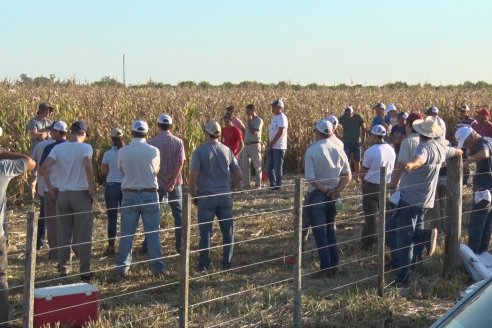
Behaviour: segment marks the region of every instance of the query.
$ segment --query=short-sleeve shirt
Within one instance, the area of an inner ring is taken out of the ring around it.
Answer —
[[[476,163],[476,173],[473,179],[473,187],[474,191],[485,190],[492,190],[492,138],[486,137],[482,137],[478,142],[476,148],[476,152],[479,152],[485,150],[490,154],[489,157],[481,160]]]
[[[51,152],[52,149],[58,145],[59,145],[68,141],[65,139],[61,139],[63,140],[58,140],[53,143],[51,143],[45,147],[42,153],[41,158],[39,163],[40,167],[48,157]],[[49,169],[48,172],[48,176],[49,174],[51,184],[56,188],[58,187],[57,180],[57,172],[53,164]],[[43,178],[44,188],[44,192],[45,192],[49,191],[48,190]]]
[[[118,166],[118,153],[119,149],[115,146],[112,147],[103,154],[102,164],[108,165],[108,174],[106,178],[106,182],[113,183],[123,183],[123,177],[120,170]]]
[[[476,124],[477,124],[476,120],[470,117],[468,117],[463,119],[459,118],[456,125],[456,129],[460,129],[458,128],[463,127],[469,126],[467,127],[472,127]]]
[[[376,125],[383,125],[387,122],[385,122],[385,118],[382,118],[378,116],[377,116],[373,118],[372,122],[371,127],[374,127]]]
[[[334,146],[332,142],[327,139],[323,139],[313,143],[307,150],[305,156],[305,178],[307,182],[317,180],[325,189],[334,189],[339,183],[339,178],[341,174],[346,174],[350,172],[350,165],[347,157],[344,151],[339,147]],[[315,189],[309,182],[308,187],[308,192],[315,190]]]
[[[404,124],[403,126],[399,125],[396,125],[392,127],[391,131],[391,135],[401,139],[406,137],[406,127]],[[396,143],[394,144],[395,152],[399,152],[400,151],[401,143]]]
[[[122,184],[122,189],[147,189],[158,188],[157,175],[160,168],[160,151],[155,147],[147,143],[145,138],[132,138],[131,142],[127,145],[118,150],[118,166],[124,177]]]
[[[170,177],[174,175],[177,168],[182,162],[186,160],[185,150],[183,141],[179,138],[175,136],[169,131],[163,131],[158,135],[156,136],[147,143],[159,149],[160,153],[160,164],[159,175]],[[182,185],[183,181],[181,171],[176,179],[176,185]],[[162,179],[158,179],[159,188],[168,187],[163,184]]]
[[[31,158],[35,161],[38,167],[38,168],[42,165],[41,161],[43,153],[47,146],[56,142],[52,139],[47,139],[38,143],[34,148],[31,154]],[[38,175],[37,180],[36,186],[38,195],[42,197],[44,197],[46,189],[47,189],[43,176]]]
[[[198,147],[193,153],[192,157],[191,170],[197,172],[198,172],[197,189],[197,196],[208,195],[213,194],[231,192],[231,178],[230,174],[236,172],[239,168],[238,163],[230,148],[218,142],[206,142]]]
[[[52,124],[51,120],[46,118],[42,120],[41,120],[36,117],[34,117],[29,121],[28,126],[28,131],[32,130],[32,129],[36,128],[38,132],[41,132],[48,129]],[[41,139],[37,139],[39,140],[32,140],[31,144],[33,149],[37,143],[41,141]]]
[[[343,115],[338,118],[340,124],[343,128],[343,143],[356,143],[361,142],[361,127],[363,127],[364,122],[362,117],[358,114],[354,113],[352,117],[348,115]]]
[[[65,142],[58,145],[52,149],[48,156],[54,160],[54,170],[56,171],[57,181],[57,188],[61,191],[79,191],[88,190],[88,183],[83,162],[86,157],[92,158],[93,150],[89,144],[78,142]]]
[[[222,143],[228,147],[232,150],[234,155],[237,157],[239,153],[240,147],[242,140],[242,134],[240,130],[240,129],[235,126],[231,125],[233,126],[224,127],[222,130]]]
[[[420,156],[424,162],[423,166],[412,171],[403,173],[400,184],[400,189],[401,198],[404,202],[413,206],[424,208],[433,208],[434,204],[435,195],[438,179],[439,170],[444,162],[455,155],[455,148],[444,146],[434,139],[422,142],[418,145],[414,156]]]
[[[405,164],[409,162],[413,157],[415,153],[415,151],[420,142],[420,137],[418,133],[411,133],[407,138],[402,141],[399,152],[397,161]]]
[[[287,138],[288,120],[286,115],[282,112],[273,117],[270,125],[269,136],[270,143],[274,138],[279,128],[284,128],[281,136],[271,148],[277,149],[281,149],[283,150],[287,149]]]
[[[363,160],[362,165],[367,171],[364,177],[365,181],[376,184],[380,184],[380,171],[381,167],[386,167],[387,171],[386,179],[386,183],[390,183],[392,174],[394,167],[396,156],[394,149],[390,145],[386,143],[380,144],[375,144],[370,147],[365,151]]]
[[[245,134],[244,139],[245,143],[258,142],[262,141],[261,140],[261,134],[263,126],[263,121],[260,117],[256,116],[249,122],[248,126],[245,130]],[[255,135],[251,133],[250,129],[254,130],[258,130],[258,133]]]
[[[3,229],[3,226],[7,200],[6,195],[7,188],[9,183],[12,178],[23,173],[27,171],[27,162],[23,159],[18,159],[14,160],[8,159],[0,160],[0,237],[3,237],[5,233]]]

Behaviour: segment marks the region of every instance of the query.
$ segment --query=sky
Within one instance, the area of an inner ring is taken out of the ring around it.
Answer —
[[[466,81],[492,81],[492,1],[484,0],[275,0],[88,0],[81,1],[35,0],[16,0],[0,2],[0,78],[15,79],[24,73],[31,77],[54,75],[60,79],[75,78],[82,83],[96,81],[107,76],[123,81],[123,55],[125,55],[126,84],[141,84],[150,80],[173,84],[183,81],[207,81],[213,84],[247,81],[274,83],[281,81],[303,84],[315,83],[330,85],[342,83],[349,84],[377,85],[398,81],[410,83],[457,84]]]

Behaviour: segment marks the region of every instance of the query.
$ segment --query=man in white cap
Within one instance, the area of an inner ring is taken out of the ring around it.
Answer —
[[[266,167],[270,184],[273,190],[279,190],[282,183],[283,167],[285,154],[287,147],[287,135],[288,121],[287,116],[283,113],[284,103],[282,99],[276,99],[271,105],[273,116],[270,126],[269,135],[269,140],[267,154],[267,160]]]
[[[337,127],[339,123],[338,119],[336,116],[332,115],[328,115],[323,119],[331,123],[333,128],[333,132],[329,139],[332,142],[338,147],[342,149],[344,149],[344,145],[342,141],[339,139],[339,135],[337,133]]]
[[[8,254],[7,239],[3,226],[6,209],[6,205],[7,201],[6,197],[6,193],[9,182],[14,177],[34,169],[36,165],[35,161],[26,155],[9,152],[0,147],[0,328],[5,323],[9,321],[8,314],[9,316],[8,283],[8,277],[7,273],[8,263]]]
[[[431,116],[436,118],[438,125],[443,129],[443,133],[442,138],[445,139],[446,139],[446,125],[444,121],[439,115],[439,110],[437,106],[432,106],[427,109],[426,114],[427,116]]]
[[[47,158],[43,163],[41,171],[48,189],[52,197],[56,199],[58,255],[60,275],[62,277],[68,275],[71,265],[71,248],[75,250],[80,260],[80,277],[83,282],[88,282],[92,279],[91,265],[93,218],[92,204],[95,194],[94,175],[92,163],[93,148],[85,142],[88,132],[87,124],[81,121],[77,121],[71,125],[69,141],[58,144],[52,148]],[[56,184],[50,179],[49,169],[53,164],[56,175]],[[78,244],[71,247],[73,242]]]
[[[437,239],[437,229],[428,230],[424,229],[424,217],[428,209],[433,207],[438,179],[438,174],[442,164],[448,159],[462,154],[461,150],[443,145],[435,139],[442,136],[442,129],[437,123],[436,118],[428,117],[424,120],[417,120],[413,122],[413,128],[420,136],[421,141],[415,151],[413,158],[404,165],[399,189],[400,193],[400,199],[398,203],[398,208],[394,217],[396,224],[396,248],[397,260],[395,264],[398,269],[395,283],[397,287],[407,287],[409,283],[409,269],[414,258],[413,254],[420,255],[425,244],[429,257],[434,253]]]
[[[131,126],[132,136],[131,142],[126,146],[120,149],[118,153],[118,164],[123,177],[122,187],[123,195],[121,206],[121,226],[120,231],[121,235],[117,260],[117,273],[122,278],[126,277],[132,261],[132,244],[140,218],[142,218],[143,225],[148,247],[148,254],[150,258],[152,273],[156,276],[166,275],[165,264],[162,258],[162,251],[159,233],[160,227],[160,211],[158,197],[158,184],[157,177],[160,167],[160,151],[155,147],[150,145],[145,141],[148,133],[148,123],[141,120],[135,120]]]
[[[181,253],[181,225],[183,213],[182,206],[182,186],[183,182],[182,175],[182,171],[186,158],[184,145],[183,141],[172,133],[173,121],[171,116],[167,114],[161,114],[157,121],[158,126],[161,132],[148,142],[159,150],[160,154],[160,169],[157,176],[159,188],[159,202],[162,202],[164,198],[168,198],[174,220],[175,230],[175,248],[177,253]]]
[[[385,104],[380,102],[374,105],[373,108],[375,111],[375,116],[372,121],[371,126],[371,128],[376,125],[381,125],[388,129],[390,125],[389,117],[386,116],[386,106]],[[367,131],[370,132],[370,131],[371,130]]]
[[[458,142],[458,147],[467,149],[469,155],[463,165],[467,167],[472,163],[476,163],[476,171],[473,180],[473,185],[474,197],[468,229],[468,245],[473,252],[477,254],[488,251],[491,235],[492,211],[490,190],[492,190],[492,138],[484,137],[480,135],[470,127],[461,127],[455,132],[455,137]]]
[[[371,141],[372,145],[365,151],[363,159],[361,172],[363,200],[362,200],[365,219],[365,223],[362,230],[361,239],[361,248],[364,250],[370,250],[377,241],[377,214],[379,211],[379,196],[378,194],[380,186],[380,168],[385,166],[387,170],[385,179],[386,183],[390,182],[396,159],[395,150],[383,140],[387,134],[386,129],[381,125],[376,125],[371,128]]]
[[[365,142],[366,126],[363,119],[359,114],[355,113],[352,106],[348,106],[344,111],[344,115],[340,116],[338,120],[343,129],[343,136],[342,138],[346,155],[353,165],[355,174],[355,181],[359,181],[360,166],[362,146]]]
[[[351,174],[349,161],[346,155],[342,149],[333,145],[333,143],[328,140],[333,133],[333,127],[331,123],[325,120],[320,120],[315,126],[315,141],[307,150],[305,156],[305,178],[308,183],[308,190],[306,196],[306,209],[310,224],[312,228],[320,261],[320,271],[318,276],[328,278],[332,276],[336,273],[339,260],[338,248],[337,244],[335,226],[336,208],[335,203],[351,180]]]
[[[189,178],[189,188],[190,196],[194,198],[194,203],[197,207],[197,213],[200,236],[199,246],[200,252],[197,271],[201,272],[209,269],[211,265],[210,252],[211,240],[214,216],[218,219],[223,238],[223,258],[221,264],[222,269],[226,270],[230,268],[233,252],[234,237],[233,232],[234,228],[232,214],[232,203],[231,184],[233,189],[239,188],[241,175],[237,160],[231,150],[220,142],[221,126],[216,120],[205,124],[204,131],[208,139],[194,151],[192,157],[191,170]]]

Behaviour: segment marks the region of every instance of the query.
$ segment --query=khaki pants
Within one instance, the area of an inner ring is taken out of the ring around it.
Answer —
[[[70,244],[76,244],[72,247],[79,257],[80,263],[80,274],[90,273],[91,252],[92,244],[91,244],[93,224],[92,202],[87,190],[84,191],[69,191],[59,192],[56,204],[58,219],[58,227],[57,234],[59,247],[58,254],[60,270],[60,275],[65,275],[69,273],[71,257],[71,251]]]
[[[49,192],[46,192],[44,198],[44,214],[46,218],[45,220],[47,229],[47,234],[48,244],[50,248],[50,255],[49,255],[51,259],[58,259],[58,240],[57,236],[58,224],[58,217],[56,217],[57,212],[56,211],[56,201]]]
[[[256,144],[245,145],[245,146],[242,152],[241,163],[242,174],[243,184],[244,188],[250,188],[250,162],[252,162],[256,173],[255,180],[255,187],[260,189],[261,185],[261,147],[262,149],[261,143],[254,143]]]

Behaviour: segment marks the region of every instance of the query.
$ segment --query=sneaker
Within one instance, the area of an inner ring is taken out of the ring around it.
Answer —
[[[81,274],[80,277],[81,281],[85,283],[90,283],[93,277],[93,274],[91,273],[87,274]]]
[[[427,244],[427,254],[428,256],[432,256],[435,253],[437,244],[437,238],[438,232],[437,228],[433,228],[430,235],[430,240]]]

